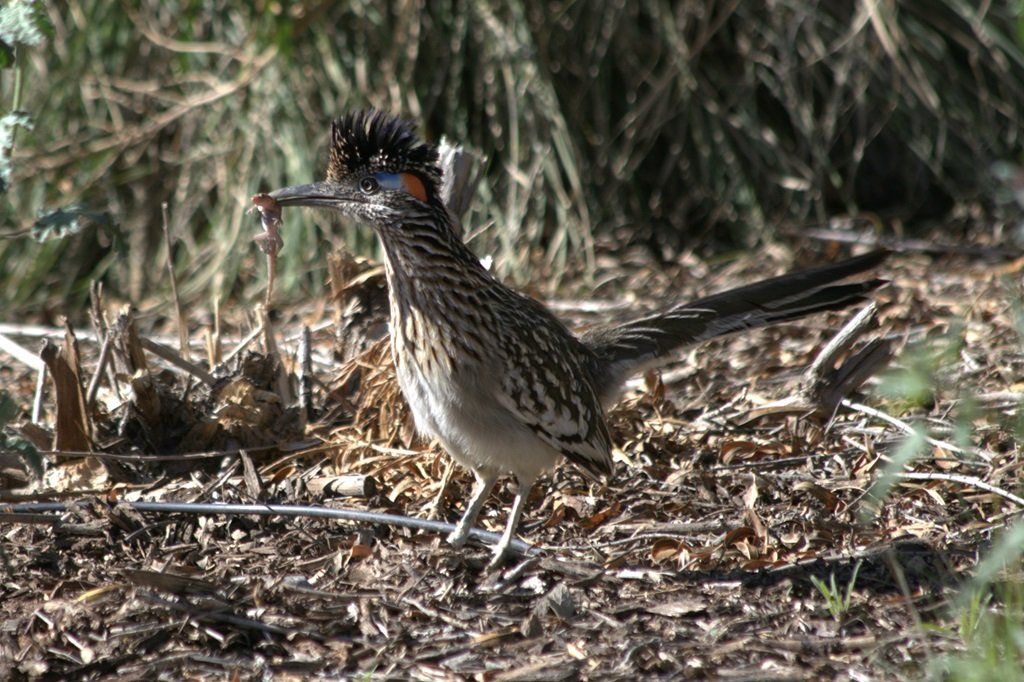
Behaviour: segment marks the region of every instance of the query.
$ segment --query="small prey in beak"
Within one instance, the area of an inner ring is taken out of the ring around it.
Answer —
[[[250,213],[254,210],[259,210],[263,232],[257,234],[254,239],[261,250],[268,256],[276,256],[283,244],[283,239],[280,234],[281,218],[281,208],[279,203],[270,195],[263,193],[252,196],[252,201],[254,205],[248,212]]]

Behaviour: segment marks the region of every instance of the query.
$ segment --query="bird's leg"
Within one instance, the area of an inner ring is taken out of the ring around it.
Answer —
[[[515,532],[519,523],[525,504],[528,498],[534,482],[533,480],[526,481],[518,480],[517,491],[508,519],[505,529],[499,542],[494,549],[494,555],[488,566],[489,569],[494,569],[502,564],[511,542],[515,536]]]
[[[443,518],[443,514],[445,498],[448,489],[455,469],[455,461],[447,457],[447,462],[438,493],[435,497],[430,512],[430,518]]]
[[[496,473],[492,472],[473,471],[476,480],[471,498],[461,519],[453,532],[447,538],[447,542],[455,547],[462,547],[467,541],[469,534],[486,499],[493,487],[498,477]]]

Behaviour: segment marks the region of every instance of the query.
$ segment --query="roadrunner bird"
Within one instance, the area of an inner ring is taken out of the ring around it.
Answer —
[[[519,486],[492,564],[500,563],[515,533],[525,503],[538,476],[564,457],[595,481],[611,473],[611,448],[604,410],[614,404],[626,379],[684,345],[858,303],[883,281],[835,284],[839,280],[877,266],[887,255],[877,251],[833,265],[777,277],[673,307],[641,318],[576,336],[539,302],[513,291],[495,278],[461,240],[439,195],[441,177],[435,146],[421,142],[410,124],[376,111],[361,111],[333,121],[326,181],[278,189],[270,194],[281,206],[321,206],[372,224],[383,246],[390,305],[391,348],[399,384],[421,433],[436,438],[455,460],[472,471],[476,480],[471,499],[448,542],[463,546],[489,493],[501,475],[512,474]]]

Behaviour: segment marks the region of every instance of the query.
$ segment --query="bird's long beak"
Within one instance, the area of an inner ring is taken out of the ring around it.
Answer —
[[[313,206],[337,208],[343,200],[338,196],[335,187],[325,182],[318,182],[309,184],[291,186],[275,190],[268,194],[282,206]]]

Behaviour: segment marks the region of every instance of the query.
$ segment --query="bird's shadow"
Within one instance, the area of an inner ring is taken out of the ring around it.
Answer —
[[[794,596],[803,597],[813,595],[817,590],[811,578],[817,578],[830,587],[833,583],[843,592],[851,583],[858,592],[876,595],[932,596],[939,598],[948,588],[957,586],[963,580],[948,554],[918,538],[902,538],[850,555],[834,555],[782,566],[751,571],[737,569],[721,570],[712,569],[700,570],[658,571],[661,580],[677,584],[739,583],[744,589],[762,589],[787,584]],[[601,580],[617,572],[592,563],[568,561],[552,555],[527,559],[505,570],[502,577],[493,576],[487,581],[510,584],[530,572],[545,571],[562,574],[564,579],[579,585]]]

